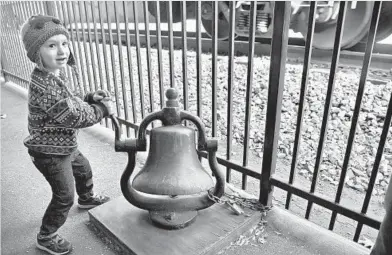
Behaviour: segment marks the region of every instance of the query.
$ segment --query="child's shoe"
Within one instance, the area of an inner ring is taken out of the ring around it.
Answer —
[[[54,255],[60,255],[67,254],[72,250],[72,246],[71,243],[66,240],[56,233],[54,233],[48,236],[45,236],[38,234],[36,244],[37,248],[38,248],[47,252]]]
[[[106,196],[98,195],[94,194],[85,199],[82,199],[80,196],[78,199],[78,204],[79,208],[84,209],[90,209],[100,205],[106,203],[110,198]]]

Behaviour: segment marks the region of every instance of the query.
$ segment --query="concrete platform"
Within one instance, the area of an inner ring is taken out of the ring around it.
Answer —
[[[260,221],[261,217],[260,212],[252,211],[245,211],[251,216],[236,215],[232,212],[224,205],[215,204],[209,208],[199,211],[198,215],[195,222],[186,228],[178,230],[167,230],[158,228],[154,226],[149,218],[148,212],[135,207],[126,201],[124,197],[120,197],[103,205],[89,211],[90,222],[101,231],[112,241],[121,247],[122,251],[126,254],[149,255],[153,254],[168,255],[196,255],[216,254],[225,247],[238,238],[238,236]]]

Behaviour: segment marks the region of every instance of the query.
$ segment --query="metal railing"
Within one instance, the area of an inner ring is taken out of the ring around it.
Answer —
[[[310,191],[294,185],[297,174],[297,164],[301,142],[302,126],[312,52],[312,42],[314,33],[316,2],[311,2],[306,40],[294,146],[290,173],[288,182],[274,175],[277,162],[277,158],[282,106],[282,96],[285,83],[285,75],[291,7],[289,2],[275,2],[272,20],[273,28],[270,59],[268,87],[268,96],[261,169],[257,169],[249,165],[250,130],[252,123],[252,92],[255,84],[253,75],[255,67],[254,60],[255,40],[256,2],[251,2],[248,55],[247,60],[244,110],[245,112],[241,164],[233,156],[233,135],[234,87],[240,85],[234,80],[235,52],[235,3],[230,1],[229,31],[227,65],[228,73],[226,83],[227,97],[223,100],[219,97],[218,84],[219,69],[218,38],[218,2],[213,2],[212,40],[202,37],[201,18],[201,1],[195,3],[196,23],[196,33],[187,33],[186,4],[182,1],[181,8],[182,19],[180,38],[173,31],[173,16],[172,9],[168,8],[168,31],[162,31],[161,14],[161,4],[156,4],[156,19],[151,17],[148,11],[148,2],[75,2],[71,1],[39,2],[17,2],[1,1],[1,59],[2,72],[7,79],[28,88],[29,74],[34,66],[26,59],[22,43],[19,38],[19,26],[32,14],[41,13],[54,15],[65,21],[70,31],[72,51],[76,58],[79,71],[82,75],[81,84],[77,85],[76,78],[68,68],[67,72],[73,89],[85,92],[101,88],[109,90],[114,95],[119,122],[126,127],[128,137],[132,135],[131,129],[137,130],[138,124],[147,114],[163,106],[164,102],[164,90],[169,87],[175,87],[179,90],[183,109],[193,112],[210,124],[209,135],[217,137],[220,123],[217,108],[224,108],[226,112],[225,133],[225,150],[217,161],[226,168],[226,180],[231,183],[233,171],[240,173],[242,177],[241,184],[243,189],[247,189],[248,176],[260,181],[260,202],[266,205],[271,205],[274,186],[287,191],[286,208],[289,209],[293,195],[306,199],[308,203],[305,218],[309,218],[314,203],[332,211],[329,228],[333,229],[338,213],[356,221],[358,225],[353,240],[358,241],[363,224],[379,230],[380,221],[369,216],[367,212],[391,122],[392,108],[390,99],[375,159],[361,212],[340,204],[346,177],[365,86],[375,40],[376,31],[380,14],[381,2],[375,2],[369,32],[348,141],[337,192],[334,201],[316,194],[323,154],[324,142],[326,136],[340,53],[340,45],[347,6],[347,2],[340,2],[337,27],[319,140]],[[211,60],[211,81],[204,80],[205,73],[202,50],[206,45],[210,48]],[[181,40],[182,65],[176,63],[174,44],[177,39]],[[190,36],[195,36],[196,46],[191,52],[187,43]],[[188,61],[190,52],[194,53],[195,62],[193,67]],[[139,23],[145,23],[143,34],[139,30]],[[182,77],[178,78],[176,70],[180,65]],[[149,32],[152,23],[156,23],[155,32]],[[189,74],[190,69],[195,70],[194,77]],[[110,128],[110,122],[106,121],[103,125]],[[200,156],[206,158],[208,154],[201,152]],[[129,26],[134,24],[133,30]]]

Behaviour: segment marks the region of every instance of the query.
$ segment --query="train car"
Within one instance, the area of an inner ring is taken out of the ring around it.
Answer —
[[[370,1],[353,1],[348,3],[344,24],[343,34],[341,44],[341,49],[346,49],[355,45],[364,40],[368,32],[372,14],[374,2]],[[318,1],[315,16],[315,28],[313,40],[313,47],[328,50],[333,49],[337,20],[339,9],[339,1]],[[272,25],[272,21],[274,2],[270,1],[257,1],[256,32],[255,36],[261,38],[271,38],[273,29]],[[290,28],[295,32],[301,33],[306,39],[310,3],[302,1],[291,1],[292,11]],[[249,37],[250,13],[250,1],[235,1],[235,35]],[[383,40],[392,34],[392,2],[383,2],[376,37],[376,41]],[[219,1],[218,8],[218,37],[221,41],[229,38],[229,18],[230,16],[229,1]],[[213,1],[201,1],[201,18],[202,24],[206,32],[211,36],[214,16],[213,13]],[[181,21],[181,1],[173,1],[171,5],[173,14],[172,19],[174,23]],[[169,2],[159,2],[160,18],[162,22],[168,22],[168,12]],[[195,19],[197,2],[186,1],[187,19]],[[151,15],[157,17],[157,2],[148,2],[148,9]]]

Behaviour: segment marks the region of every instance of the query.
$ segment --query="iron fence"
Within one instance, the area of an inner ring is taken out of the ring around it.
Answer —
[[[182,107],[196,114],[204,120],[208,119],[210,123],[209,135],[218,136],[218,107],[226,109],[225,150],[218,159],[219,164],[226,167],[226,180],[231,183],[233,170],[242,175],[242,188],[247,190],[248,176],[260,181],[259,200],[265,205],[271,205],[274,186],[288,192],[285,207],[289,209],[293,195],[306,199],[308,203],[305,217],[309,219],[313,203],[333,211],[328,229],[333,230],[337,215],[341,214],[358,222],[353,240],[358,241],[363,224],[379,230],[380,221],[366,214],[367,212],[388,134],[392,116],[392,103],[390,99],[381,135],[361,212],[340,203],[347,173],[365,86],[372,55],[381,7],[381,2],[375,2],[371,20],[353,115],[345,155],[335,199],[331,200],[316,193],[323,153],[340,54],[340,47],[344,26],[347,2],[340,2],[334,45],[323,116],[311,186],[309,192],[295,185],[298,167],[298,153],[300,149],[303,119],[311,59],[313,38],[315,27],[317,2],[310,2],[300,94],[298,106],[294,145],[289,180],[284,180],[274,175],[276,169],[282,106],[282,96],[285,83],[285,70],[288,46],[288,35],[291,12],[290,2],[275,2],[273,9],[272,21],[273,28],[271,40],[267,106],[261,169],[257,169],[249,165],[250,131],[252,119],[252,92],[255,85],[253,76],[255,67],[254,61],[257,6],[256,2],[251,2],[245,92],[245,114],[241,164],[233,158],[233,117],[234,105],[233,96],[236,83],[234,77],[235,55],[235,23],[236,19],[235,2],[230,2],[228,9],[230,14],[228,19],[229,31],[227,61],[226,97],[223,101],[219,99],[218,83],[219,73],[219,45],[218,34],[219,2],[212,2],[212,40],[206,39],[202,31],[201,1],[195,2],[196,32],[188,32],[186,19],[187,9],[186,2],[181,2],[181,33],[173,31],[173,8],[167,8],[167,31],[162,31],[163,23],[161,19],[163,5],[155,2],[156,18],[151,17],[148,8],[148,2],[88,2],[60,1],[50,2],[36,1],[20,2],[1,1],[1,60],[2,72],[5,78],[27,89],[29,80],[29,74],[33,66],[26,58],[19,36],[19,27],[32,14],[41,13],[57,16],[65,22],[70,31],[72,51],[76,58],[78,71],[81,75],[81,85],[68,67],[67,72],[71,82],[70,87],[83,93],[98,89],[107,89],[114,95],[119,122],[126,127],[128,137],[134,135],[131,129],[136,132],[141,121],[147,114],[163,106],[164,102],[164,90],[169,87],[176,87],[180,92]],[[211,81],[203,80],[203,47],[208,47],[211,55]],[[196,61],[193,67],[188,63],[190,48],[188,42],[190,37],[195,37],[196,45],[192,52]],[[178,65],[175,58],[175,40],[181,40],[182,64]],[[181,66],[182,77],[176,77],[175,67]],[[152,23],[156,24],[155,31],[149,31]],[[192,78],[189,73],[190,68],[196,70]],[[200,151],[199,156],[206,158],[207,154]],[[110,122],[106,120],[102,125],[110,126]],[[142,34],[138,27],[144,23]],[[166,50],[162,44],[168,45]]]

